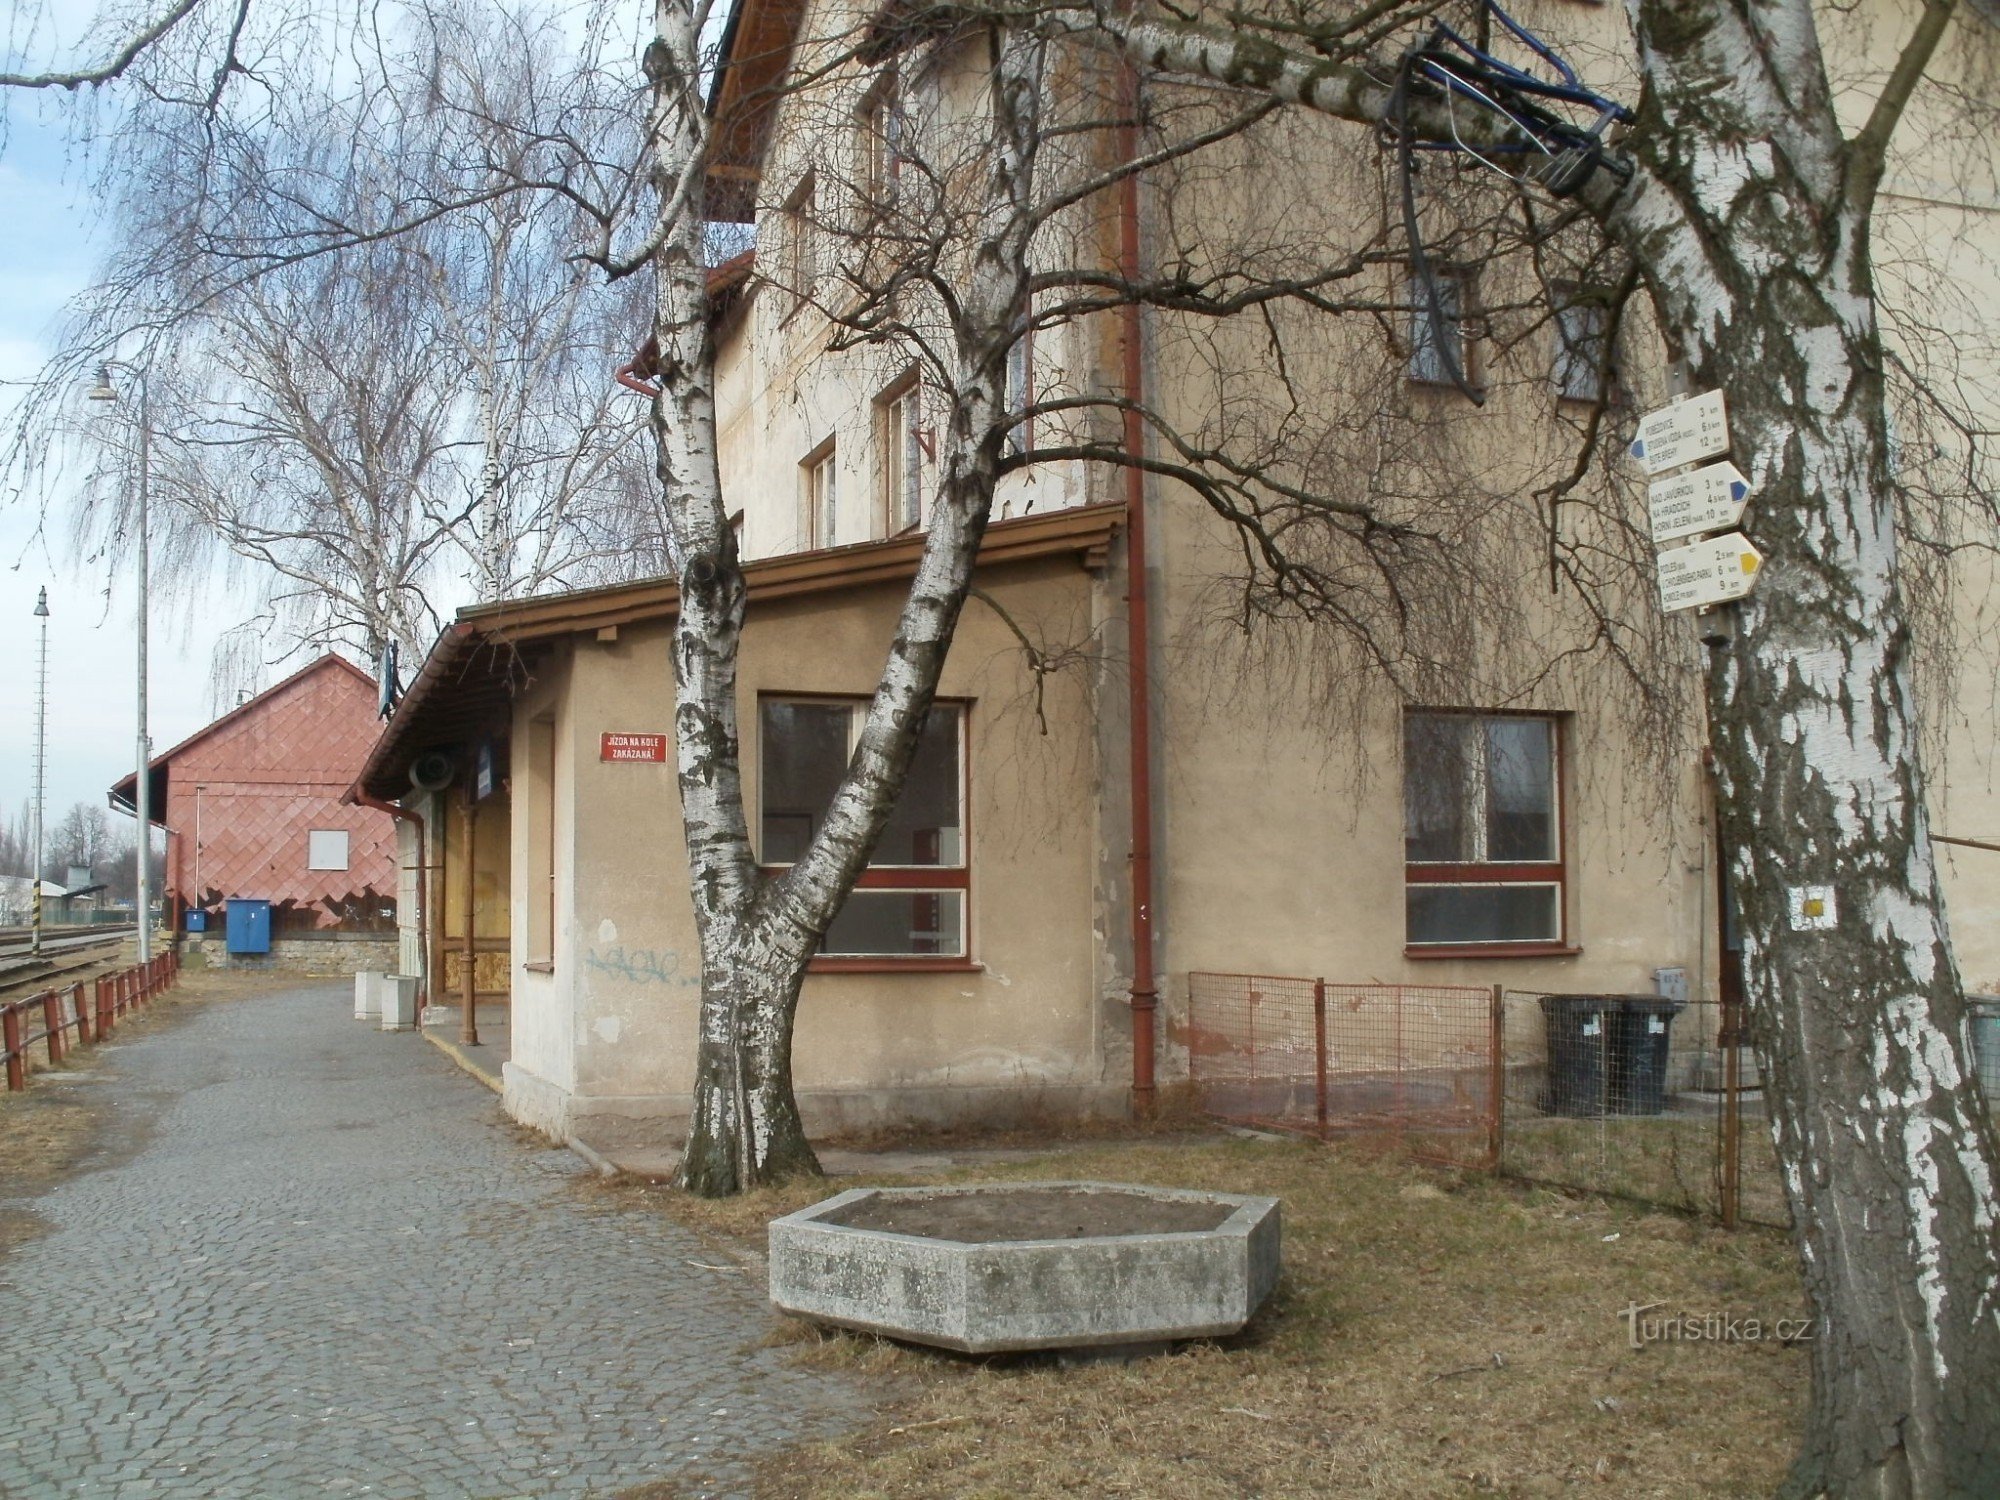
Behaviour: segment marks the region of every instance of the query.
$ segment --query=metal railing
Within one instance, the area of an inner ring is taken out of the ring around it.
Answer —
[[[79,981],[0,1004],[0,1045],[4,1045],[6,1086],[9,1092],[25,1090],[30,1074],[30,1048],[45,1046],[49,1065],[59,1064],[72,1050],[102,1042],[122,1019],[170,988],[179,975],[178,953],[168,948],[147,963],[88,981]],[[38,1023],[42,1029],[30,1032],[28,1027]]]

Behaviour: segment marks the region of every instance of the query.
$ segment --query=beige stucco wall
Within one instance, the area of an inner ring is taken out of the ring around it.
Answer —
[[[1180,1042],[1190,969],[1252,970],[1354,981],[1641,993],[1661,966],[1685,969],[1694,998],[1714,998],[1717,961],[1713,863],[1697,754],[1699,702],[1686,695],[1687,736],[1652,756],[1589,671],[1561,674],[1506,706],[1564,715],[1568,957],[1420,959],[1404,953],[1400,699],[1385,689],[1329,696],[1297,652],[1245,665],[1208,592],[1234,561],[1216,522],[1192,492],[1153,480],[1159,965],[1169,1016],[1161,1062],[1169,1077],[1186,1065]],[[1075,570],[1049,564],[995,586],[1029,613],[1050,610],[1098,628],[1099,652],[1041,738],[1023,730],[1018,660],[1003,627],[971,605],[942,690],[973,696],[973,946],[982,968],[969,974],[813,975],[799,1009],[797,1081],[818,1121],[947,1113],[992,1091],[1076,1102],[1116,1099],[1129,1062],[1120,993],[1129,976],[1120,583],[1086,589]],[[600,731],[671,729],[664,628],[627,628],[616,642],[579,641],[573,661],[548,666],[520,715],[557,704],[562,752],[557,965],[544,975],[517,973],[510,1108],[596,1136],[658,1131],[686,1106],[698,988],[671,768],[599,763]],[[824,351],[825,322],[782,288],[753,289],[723,329],[718,371],[719,436],[727,506],[744,511],[748,557],[805,547],[800,462],[831,437],[840,459],[840,541],[881,535],[874,398],[902,367],[883,353]],[[900,591],[881,589],[760,610],[743,653],[745,767],[754,767],[758,691],[868,692]],[[1897,253],[1931,257],[1952,298],[1915,294],[1960,319],[1943,330],[1965,350],[1987,347],[2000,218],[1989,171],[1958,172],[1944,188],[1904,160],[1887,187]],[[1989,575],[1968,569],[1958,617],[1971,660],[1953,688],[1928,700],[1939,830],[2000,841],[2000,771],[1993,752],[1996,597]],[[1448,391],[1411,394],[1467,468],[1522,494],[1574,441],[1578,417],[1546,399],[1552,332],[1529,329],[1483,412]],[[1279,239],[1316,215],[1344,234],[1353,202],[1376,204],[1372,154],[1333,154],[1319,194],[1298,189],[1299,153],[1285,136],[1269,143],[1287,176],[1285,194],[1264,193],[1255,160],[1201,182],[1213,224]],[[1196,341],[1155,317],[1145,340],[1148,388],[1183,432],[1199,433],[1215,413],[1217,351],[1261,369],[1264,327]],[[1961,968],[1974,987],[2000,989],[2000,853],[1940,850]],[[1621,13],[1554,0],[1530,0],[1522,19],[1568,38],[1585,32],[1592,79],[1632,98]],[[1102,319],[1047,338],[1036,350],[1039,380],[1088,386],[1117,367]],[[1111,497],[1117,478],[1067,465],[1006,482],[996,515]],[[1489,645],[1546,643],[1565,622],[1531,593],[1487,624]],[[1623,377],[1640,407],[1661,399],[1665,357],[1643,322],[1626,331]],[[781,124],[763,202],[785,202],[811,156]],[[1331,402],[1360,400],[1330,340],[1321,367],[1294,367]],[[1153,196],[1144,211],[1149,237],[1163,233],[1163,203]],[[1683,620],[1679,669],[1700,661]]]
[[[805,982],[796,1033],[795,1081],[814,1129],[870,1125],[904,1115],[940,1118],[1116,1107],[1123,1092],[1106,1084],[1094,983],[1095,794],[1087,680],[1078,673],[1052,683],[1044,701],[1050,734],[1038,732],[1029,673],[1012,633],[990,608],[975,601],[962,624],[939,691],[968,701],[971,969],[944,972],[811,973]],[[508,1108],[531,1125],[603,1143],[669,1141],[686,1114],[699,998],[699,966],[672,766],[599,761],[602,732],[671,732],[671,676],[666,625],[624,626],[615,641],[579,640],[569,661],[549,664],[516,709],[516,745],[532,717],[555,707],[558,727],[558,815],[557,950],[552,974],[524,972],[524,907],[515,912],[514,1055],[507,1069]],[[865,694],[875,684],[903,591],[891,586],[754,608],[742,652],[741,709],[751,822],[755,828],[758,694]],[[1092,580],[1073,559],[1008,566],[980,584],[1031,634],[1052,641],[1085,639],[1095,607]]]

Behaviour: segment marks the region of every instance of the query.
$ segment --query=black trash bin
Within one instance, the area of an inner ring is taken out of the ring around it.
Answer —
[[[1608,1013],[1607,1109],[1613,1114],[1654,1115],[1664,1112],[1672,1022],[1686,1002],[1654,996],[1607,997],[1612,1007]]]
[[[1545,1114],[1596,1118],[1605,1112],[1606,1087],[1611,1056],[1608,1023],[1619,998],[1599,995],[1544,995],[1539,998],[1547,1029],[1547,1074],[1540,1106]]]

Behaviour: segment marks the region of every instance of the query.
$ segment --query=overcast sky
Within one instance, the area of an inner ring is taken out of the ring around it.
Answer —
[[[0,502],[0,808],[11,821],[32,792],[37,660],[34,608],[38,587],[49,588],[47,816],[52,823],[75,801],[102,803],[111,783],[136,765],[136,653],[133,579],[78,565],[70,552],[66,517],[53,510],[45,525],[32,508]],[[46,357],[64,302],[85,284],[93,259],[88,207],[57,133],[36,122],[31,109],[15,109],[9,137],[0,151],[0,381],[32,379]],[[152,615],[150,729],[155,749],[167,748],[209,720],[208,667],[216,629],[231,622],[225,601],[205,600],[196,609],[155,593]]]

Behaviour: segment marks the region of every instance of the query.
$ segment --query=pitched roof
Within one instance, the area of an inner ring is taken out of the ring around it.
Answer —
[[[678,609],[677,581],[663,576],[617,585],[463,608],[433,647],[356,779],[355,790],[385,800],[406,794],[408,765],[426,749],[460,743],[472,736],[506,732],[513,697],[532,680],[534,665],[557,641],[576,634],[629,623],[672,620]],[[914,576],[926,539],[915,533],[888,539],[758,559],[743,565],[749,607],[781,599],[833,594]],[[989,524],[978,557],[980,568],[1068,554],[1098,567],[1124,516],[1124,505],[1115,502],[1060,510]]]
[[[327,669],[344,669],[373,689],[376,680],[363,668],[337,653],[328,652],[194,732],[167,750],[156,754],[148,764],[154,783],[149,789],[151,821],[159,823],[164,810],[165,787],[162,774],[172,760],[234,722],[252,714],[267,702],[309,676]],[[136,771],[113,784],[110,794],[112,805],[135,813]]]
[[[747,222],[754,216],[755,197],[774,118],[805,11],[804,0],[736,0],[728,20],[708,105],[713,124],[709,154],[707,212],[711,218]]]

